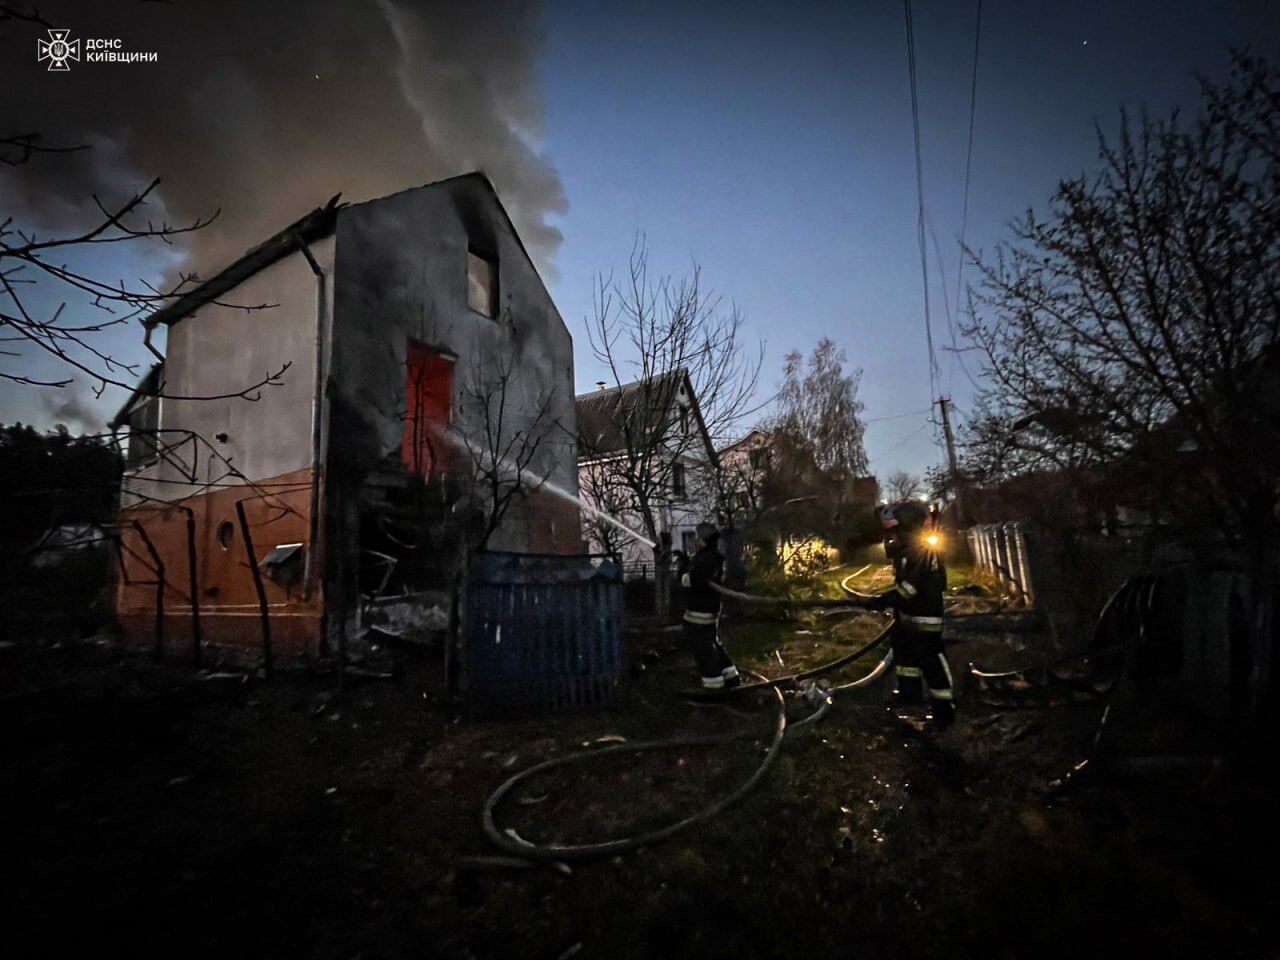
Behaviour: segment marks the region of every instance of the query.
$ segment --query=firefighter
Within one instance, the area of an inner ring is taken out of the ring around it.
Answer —
[[[688,571],[681,576],[681,583],[685,590],[684,634],[693,651],[703,689],[718,690],[736,686],[741,682],[739,672],[718,639],[717,628],[721,603],[721,596],[712,586],[722,584],[724,561],[718,550],[719,532],[713,524],[704,522],[696,526],[697,549],[688,566]]]
[[[922,702],[926,693],[931,704],[932,722],[936,728],[950,727],[955,715],[951,670],[942,645],[943,595],[946,587],[946,573],[934,527],[934,517],[924,504],[914,500],[882,505],[878,511],[884,533],[886,555],[893,565],[895,586],[866,604],[871,609],[892,609],[895,617],[891,637],[896,683],[892,705]]]

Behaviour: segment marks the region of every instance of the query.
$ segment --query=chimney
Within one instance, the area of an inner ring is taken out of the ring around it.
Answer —
[[[600,380],[601,381],[596,381],[596,385],[599,391],[604,391],[606,388],[606,381]]]

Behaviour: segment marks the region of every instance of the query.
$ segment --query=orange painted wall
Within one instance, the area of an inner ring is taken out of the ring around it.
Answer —
[[[121,510],[121,539],[114,593],[115,611],[129,645],[153,650],[156,637],[156,585],[137,582],[156,580],[155,565],[141,535],[131,525],[135,522],[143,527],[164,564],[164,652],[184,656],[191,651],[191,606],[189,598],[187,514],[183,507],[193,510],[198,596],[204,647],[212,654],[223,652],[238,659],[251,659],[261,648],[261,625],[258,602],[238,520],[235,502],[243,500],[258,561],[279,544],[309,541],[311,470],[305,469],[243,486],[222,488],[178,501],[177,505],[143,504]],[[301,578],[288,590],[263,577],[271,624],[273,654],[280,663],[315,658],[320,652],[323,589],[319,581],[306,601]],[[318,556],[315,570],[323,569]]]

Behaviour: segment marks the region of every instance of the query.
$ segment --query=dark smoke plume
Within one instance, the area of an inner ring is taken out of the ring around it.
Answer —
[[[336,192],[351,201],[368,199],[478,168],[488,173],[540,268],[548,271],[562,234],[544,218],[567,207],[559,176],[536,149],[542,118],[534,65],[541,46],[540,10],[528,1],[413,2],[409,0],[177,0],[167,3],[48,0],[39,5],[40,15],[75,38],[120,38],[125,50],[159,52],[157,63],[118,65],[75,62],[67,73],[51,73],[36,61],[36,39],[46,35],[43,27],[21,22],[0,23],[1,136],[39,132],[47,145],[90,144],[92,150],[39,156],[20,168],[0,168],[0,214],[49,232],[88,222],[96,215],[90,196],[117,201],[158,175],[165,181],[148,215],[177,225],[222,209],[215,225],[185,238],[185,269],[208,274]]]
[[[103,409],[90,394],[88,389],[77,383],[62,390],[42,390],[37,393],[41,410],[49,424],[63,424],[74,434],[93,434],[102,431],[104,427]]]

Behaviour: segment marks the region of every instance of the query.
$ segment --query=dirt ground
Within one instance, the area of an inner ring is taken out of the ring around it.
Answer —
[[[479,822],[483,800],[503,779],[538,760],[635,740],[741,730],[746,736],[718,746],[599,758],[523,785],[498,812],[499,824],[531,839],[580,842],[622,835],[675,820],[734,788],[760,763],[773,723],[767,700],[743,695],[725,707],[687,700],[693,670],[678,633],[650,626],[629,636],[635,671],[625,708],[570,716],[496,720],[466,719],[444,694],[437,656],[403,650],[394,679],[353,681],[338,693],[335,676],[206,674],[121,653],[97,641],[7,641],[0,650],[0,727],[3,733],[5,953],[14,957],[65,955],[72,948],[138,957],[960,957],[1272,957],[1280,955],[1274,797],[1266,776],[1274,748],[1245,740],[1196,742],[1196,754],[1222,757],[1211,766],[1122,777],[1123,763],[1059,797],[1044,788],[1083,755],[1100,713],[1098,701],[1022,710],[983,704],[972,684],[960,690],[961,720],[945,734],[926,736],[884,711],[882,687],[841,696],[826,719],[788,734],[777,762],[753,792],[718,818],[653,848],[593,862],[522,869],[497,868]],[[724,637],[742,664],[774,676],[830,659],[880,628],[876,615],[726,623]],[[966,635],[949,650],[958,676],[969,659],[1001,669],[1042,656],[1035,634]],[[1140,753],[1144,727],[1163,722],[1137,699],[1116,706],[1117,743]],[[833,679],[857,678],[876,661],[873,655]],[[794,702],[792,720],[811,711]]]

